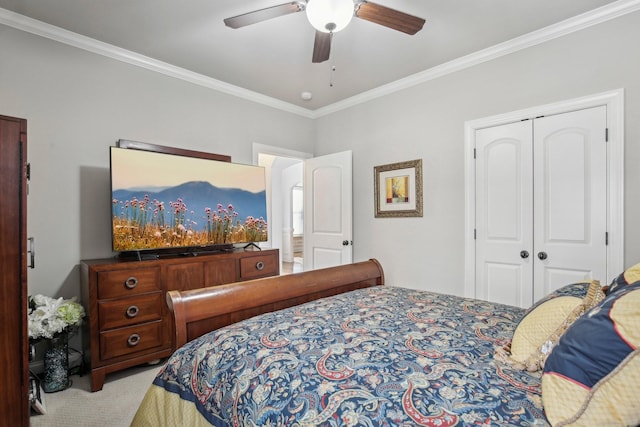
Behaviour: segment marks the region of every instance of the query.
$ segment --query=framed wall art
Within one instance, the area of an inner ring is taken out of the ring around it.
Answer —
[[[414,160],[378,166],[374,167],[375,214],[375,217],[423,217],[422,178],[422,159]]]

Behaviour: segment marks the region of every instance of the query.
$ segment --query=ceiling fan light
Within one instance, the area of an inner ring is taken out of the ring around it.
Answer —
[[[327,33],[331,32],[335,33],[345,28],[349,23],[353,17],[354,13],[354,5],[353,0],[308,0],[306,8],[307,17],[312,26],[319,31]]]

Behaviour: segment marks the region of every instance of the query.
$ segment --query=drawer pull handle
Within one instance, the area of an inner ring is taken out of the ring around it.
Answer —
[[[127,307],[126,313],[127,317],[132,318],[136,317],[138,315],[139,311],[139,307],[134,305]]]
[[[137,278],[132,276],[132,277],[127,278],[125,282],[125,286],[129,289],[133,289],[137,286],[138,282],[138,280]]]
[[[263,270],[265,266],[263,261],[258,261],[255,266],[258,271],[262,271]]]
[[[139,344],[141,338],[140,337],[138,334],[133,334],[128,338],[127,342],[129,346],[135,346]]]

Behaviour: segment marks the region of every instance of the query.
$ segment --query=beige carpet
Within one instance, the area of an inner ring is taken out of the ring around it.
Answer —
[[[81,376],[75,375],[71,377],[73,382],[72,387],[64,391],[53,393],[44,393],[45,405],[47,413],[43,415],[32,414],[30,421],[31,427],[93,427],[124,427],[129,425],[147,389],[158,371],[162,365],[144,365],[108,375],[102,391],[91,393],[90,388],[90,375]]]

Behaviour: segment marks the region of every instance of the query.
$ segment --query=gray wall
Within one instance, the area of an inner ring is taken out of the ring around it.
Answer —
[[[231,155],[233,161],[252,164],[252,146],[254,142],[312,153],[316,130],[313,120],[231,96],[0,25],[0,114],[26,118],[28,122],[28,157],[32,170],[28,201],[28,234],[36,239],[36,268],[29,271],[29,292],[68,297],[79,294],[79,277],[78,264],[80,259],[112,256],[109,225],[109,147],[121,138]]]
[[[471,120],[621,88],[625,89],[625,266],[640,262],[640,185],[640,132],[638,121],[640,114],[640,55],[635,44],[640,38],[640,12],[629,15],[405,90],[318,119],[317,155],[348,149],[353,150],[354,176],[354,260],[377,257],[385,269],[387,283],[458,294],[464,294],[464,122]],[[374,218],[373,166],[419,158],[423,159],[424,189],[424,218]]]
[[[119,137],[232,155],[234,161],[252,163],[252,142],[319,154],[354,150],[354,261],[377,257],[385,268],[387,283],[462,294],[464,271],[464,196],[463,125],[465,121],[624,87],[625,91],[626,157],[625,169],[626,266],[640,261],[640,224],[635,218],[640,217],[640,130],[637,123],[640,112],[640,57],[634,44],[640,37],[640,13],[636,13],[341,111],[312,120],[230,96],[15,30],[0,25],[0,113],[29,119],[29,160],[33,168],[28,211],[29,234],[37,239],[37,268],[29,272],[29,291],[65,296],[78,295],[79,259],[110,256],[109,218],[108,149]],[[418,158],[424,159],[424,218],[375,219],[373,201],[373,166]]]

